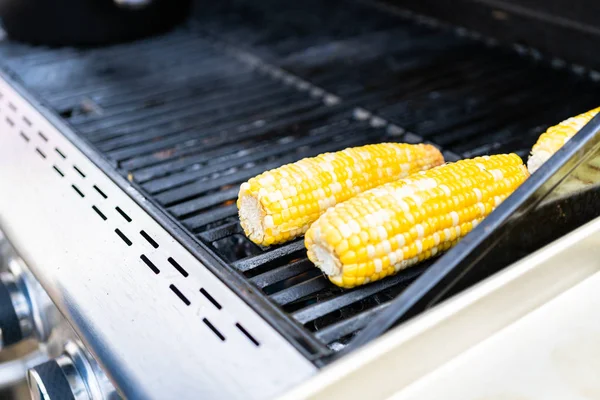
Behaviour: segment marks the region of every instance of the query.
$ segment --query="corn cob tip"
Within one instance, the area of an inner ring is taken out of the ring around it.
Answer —
[[[263,222],[265,219],[266,213],[258,198],[250,193],[247,193],[242,187],[238,196],[239,219],[242,227],[251,241],[259,244],[263,242],[265,237],[265,228]]]
[[[340,260],[333,251],[328,250],[320,244],[315,244],[311,250],[313,259],[311,261],[320,267],[323,272],[329,277],[333,279],[341,275],[342,265]]]

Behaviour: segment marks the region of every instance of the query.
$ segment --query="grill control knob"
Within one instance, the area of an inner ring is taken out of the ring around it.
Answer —
[[[58,314],[51,301],[39,283],[33,278],[25,267],[21,259],[13,254],[5,260],[6,268],[0,271],[0,349],[28,338],[36,338],[41,341],[46,340],[56,320]]]
[[[0,272],[0,320],[1,342],[2,347],[9,346],[33,335],[33,328],[31,308],[25,294],[17,286],[15,277],[9,272]]]
[[[55,359],[48,361],[28,370],[27,375],[27,380],[32,399],[38,400],[116,400],[120,398],[113,386],[94,360],[80,344],[71,341],[64,347],[64,353]]]
[[[48,361],[29,370],[27,374],[27,380],[29,387],[31,396],[33,400],[69,400],[90,399],[86,392],[82,379],[69,358],[65,356],[62,356],[57,359]],[[75,393],[81,394],[77,398]],[[82,388],[85,392],[80,392]]]

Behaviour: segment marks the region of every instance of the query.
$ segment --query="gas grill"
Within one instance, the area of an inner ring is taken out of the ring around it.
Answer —
[[[168,33],[127,43],[85,48],[33,46],[7,40],[0,44],[2,71],[0,107],[0,190],[15,194],[0,202],[0,228],[46,290],[123,396],[134,398],[228,397],[261,398],[280,394],[347,352],[358,334],[393,305],[393,299],[422,284],[435,259],[375,283],[347,291],[334,286],[307,260],[303,239],[265,249],[250,242],[241,231],[235,203],[240,184],[263,171],[321,153],[376,142],[432,143],[440,148],[448,161],[488,154],[515,152],[525,159],[535,140],[550,125],[598,105],[600,90],[596,73],[519,45],[514,48],[464,28],[456,28],[390,4],[344,1],[290,3],[236,0],[197,5],[188,21]],[[560,220],[554,206],[520,215],[524,231],[535,218],[548,220],[556,230],[520,247],[514,242],[534,236],[523,233],[497,246],[512,254],[467,283],[467,287],[595,217],[593,200],[570,197]],[[513,211],[537,189],[531,186],[516,194]],[[466,252],[462,247],[444,257],[461,261]],[[547,171],[536,184],[547,182],[556,171]],[[491,223],[508,221],[499,215]]]

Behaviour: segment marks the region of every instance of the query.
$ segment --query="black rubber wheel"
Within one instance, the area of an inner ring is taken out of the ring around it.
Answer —
[[[100,45],[127,41],[167,31],[186,18],[190,6],[190,0],[154,0],[148,5],[139,9],[129,9],[120,7],[112,0],[0,0],[0,15],[3,27],[10,39],[34,44],[55,46]]]

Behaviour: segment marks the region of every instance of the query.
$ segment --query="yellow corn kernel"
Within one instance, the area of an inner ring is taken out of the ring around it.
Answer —
[[[536,143],[533,147],[529,158],[527,164],[530,173],[533,173],[568,141],[572,137],[580,130],[600,111],[600,107],[594,109],[563,121],[557,125],[548,128],[546,132],[541,135]]]
[[[260,174],[241,185],[237,203],[241,224],[245,233],[253,242],[265,246],[282,243],[304,234],[311,224],[328,209],[366,190],[407,176],[412,173],[438,166],[444,162],[442,154],[434,146],[421,144],[416,145],[393,143],[385,143],[346,149],[335,153],[326,153],[313,158],[308,158]],[[324,231],[323,235],[336,244],[349,238],[353,231],[346,229],[330,232]],[[361,232],[360,225],[348,227],[355,230],[357,234]]]
[[[449,249],[468,233],[523,182],[530,175],[521,159],[516,154],[509,154],[474,158],[433,168],[364,192],[343,203],[337,205],[321,216],[306,233],[305,240],[309,259],[321,269],[333,283],[341,287],[350,288],[360,284],[375,281]],[[329,236],[322,233],[337,229],[342,237],[345,230],[352,230],[354,237],[360,238],[360,243],[350,239],[347,250],[328,241]],[[361,206],[368,203],[373,207],[368,210]],[[368,230],[368,235],[360,235]]]

